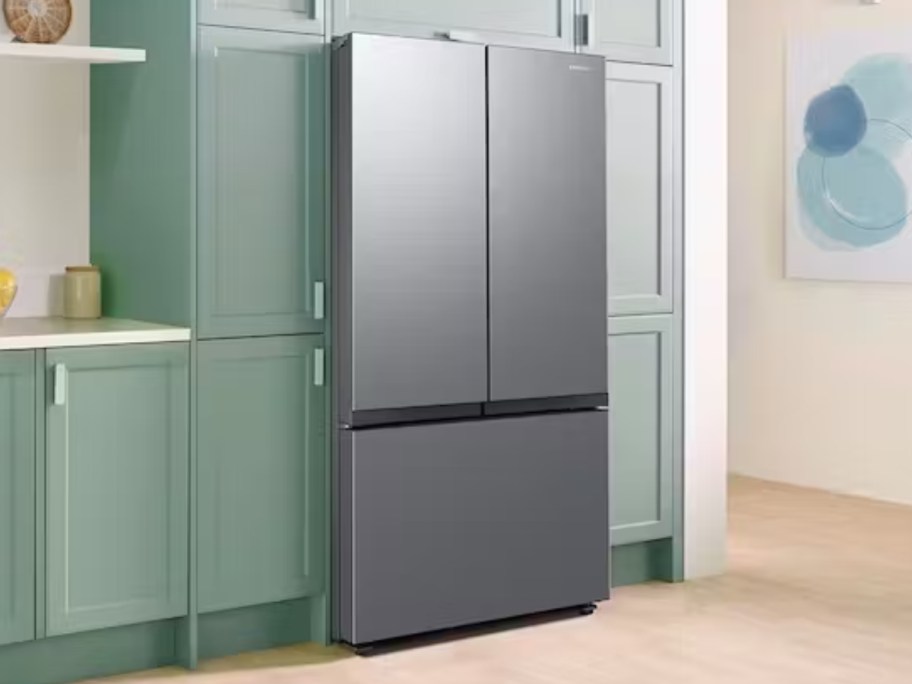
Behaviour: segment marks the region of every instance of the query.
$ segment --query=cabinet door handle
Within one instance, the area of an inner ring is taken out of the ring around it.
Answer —
[[[314,285],[314,316],[315,320],[325,320],[325,285],[323,281],[317,281]]]
[[[325,352],[323,348],[317,348],[314,353],[314,385],[317,387],[323,387],[325,384]]]
[[[67,386],[68,374],[65,364],[54,364],[53,371],[53,402],[55,406],[65,406],[67,398]]]

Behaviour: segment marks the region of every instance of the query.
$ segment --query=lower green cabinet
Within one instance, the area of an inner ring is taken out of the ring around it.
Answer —
[[[35,504],[36,422],[34,352],[30,351],[0,352],[0,645],[35,639]]]
[[[323,592],[325,553],[326,442],[322,336],[305,336],[211,341],[199,343],[198,395],[199,527],[199,611],[208,612],[311,596]]]
[[[48,636],[176,617],[188,613],[188,396],[189,392],[188,345],[166,344],[47,351],[47,453],[46,578],[47,632]]]
[[[673,367],[673,320],[671,316],[635,316],[609,319],[609,382],[611,402],[610,446],[612,457],[611,497],[612,543],[616,546],[671,537],[673,533],[674,378]]]

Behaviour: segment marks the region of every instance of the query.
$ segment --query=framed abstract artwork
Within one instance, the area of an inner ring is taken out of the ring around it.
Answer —
[[[846,33],[795,39],[790,43],[788,63],[786,178],[787,213],[786,224],[786,273],[788,277],[833,280],[892,282],[912,282],[912,43],[908,35],[892,31]]]

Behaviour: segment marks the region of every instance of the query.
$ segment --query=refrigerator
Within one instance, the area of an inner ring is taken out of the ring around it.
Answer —
[[[587,607],[610,596],[607,322],[607,260],[604,62],[600,57],[435,40],[352,34],[333,47],[333,123],[336,428],[334,457],[335,517],[334,613],[336,638],[354,646],[566,608]]]

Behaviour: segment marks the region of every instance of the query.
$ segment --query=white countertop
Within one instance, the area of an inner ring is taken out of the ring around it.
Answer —
[[[190,341],[191,333],[188,329],[129,320],[106,318],[95,320],[73,320],[62,318],[0,318],[0,351],[14,350],[135,344]]]

